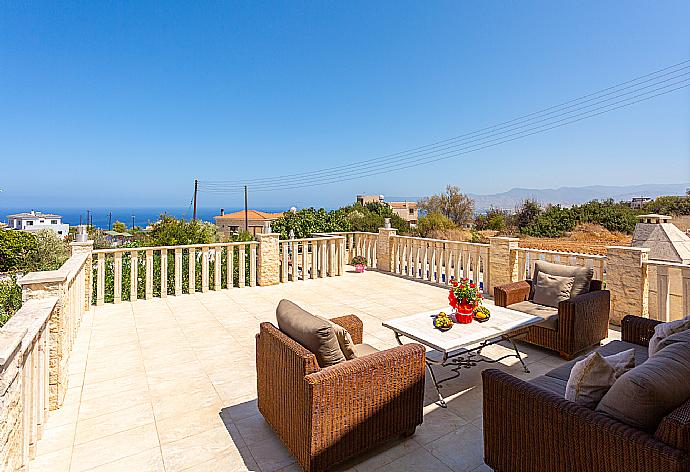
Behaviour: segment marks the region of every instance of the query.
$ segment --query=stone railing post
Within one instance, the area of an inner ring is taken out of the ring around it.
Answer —
[[[489,240],[489,269],[490,277],[489,286],[486,292],[493,296],[493,287],[517,281],[517,249],[519,245],[519,239],[511,237],[491,237]]]
[[[645,317],[649,317],[649,283],[646,262],[649,258],[649,248],[643,248],[620,246],[608,246],[606,256],[606,289],[610,291],[611,299],[610,322],[618,326],[625,315],[633,315]]]
[[[376,268],[383,271],[390,272],[393,266],[392,257],[392,250],[391,238],[396,235],[398,229],[392,228],[379,228],[376,244]]]
[[[263,286],[274,285],[280,283],[280,266],[279,233],[264,233],[256,235],[259,243],[258,254],[258,285]]]
[[[92,278],[93,274],[92,261],[92,257],[88,257],[85,266],[85,291],[84,310],[89,311],[92,301],[92,293],[93,287]],[[71,253],[73,255],[83,253],[91,254],[93,251],[94,241],[92,240],[81,242],[74,242],[70,243]]]

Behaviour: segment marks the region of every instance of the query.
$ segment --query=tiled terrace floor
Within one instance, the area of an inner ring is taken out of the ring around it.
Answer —
[[[256,405],[254,338],[260,321],[275,321],[274,309],[280,299],[288,298],[315,313],[332,316],[354,313],[364,320],[365,342],[382,349],[396,345],[392,332],[380,325],[382,320],[443,306],[447,298],[445,289],[374,272],[264,287],[247,288],[98,307],[85,316],[70,362],[70,381],[63,407],[51,414],[29,471],[207,471],[250,471],[300,470],[258,412]],[[443,388],[450,404],[445,411],[434,404],[435,396],[427,382],[424,422],[411,438],[390,443],[340,467],[360,471],[450,471],[489,471],[483,462],[480,366]],[[523,378],[540,375],[561,363],[560,358],[525,344],[520,347],[532,372],[526,375],[510,358],[500,367]],[[491,357],[506,351],[498,345],[483,353]]]

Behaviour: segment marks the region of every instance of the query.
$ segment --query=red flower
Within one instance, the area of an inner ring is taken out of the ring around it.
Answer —
[[[477,287],[476,286],[474,283],[470,283],[470,287],[473,288]]]

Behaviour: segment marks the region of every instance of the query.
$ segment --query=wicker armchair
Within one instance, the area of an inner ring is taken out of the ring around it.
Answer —
[[[644,472],[652,471],[679,472],[690,472],[690,400],[664,418],[654,434],[636,429],[600,413],[566,400],[555,392],[494,369],[483,370],[483,419],[485,462],[497,472]],[[622,322],[622,339],[629,347],[629,343],[646,346],[657,321],[627,315]]]
[[[354,456],[391,438],[413,434],[416,427],[422,423],[425,373],[425,349],[419,344],[410,344],[379,352],[324,368],[319,368],[315,355],[269,323],[262,323],[257,338],[256,356],[258,409],[305,471],[320,471]],[[362,322],[357,316],[351,315],[330,320],[349,330],[355,344],[362,344]]]
[[[548,349],[558,351],[562,358],[569,360],[582,351],[598,344],[607,337],[608,332],[610,305],[610,292],[602,289],[602,282],[598,280],[591,280],[589,292],[560,302],[557,311],[557,323],[549,325],[535,325],[528,328],[526,336],[523,340]],[[506,307],[528,301],[532,288],[532,281],[528,280],[494,287],[494,300],[496,305]]]

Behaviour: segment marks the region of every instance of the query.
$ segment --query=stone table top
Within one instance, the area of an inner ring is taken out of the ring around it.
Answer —
[[[489,321],[481,322],[473,321],[468,324],[455,323],[451,329],[443,332],[433,326],[433,316],[442,311],[450,313],[451,309],[447,306],[409,316],[392,319],[381,324],[397,333],[420,343],[437,351],[447,353],[459,350],[484,341],[496,338],[514,331],[544,321],[541,317],[531,315],[507,308],[496,306],[490,301],[485,300],[484,305],[492,312]]]

